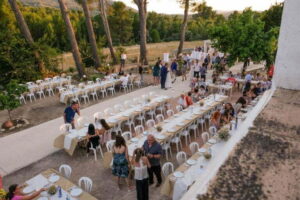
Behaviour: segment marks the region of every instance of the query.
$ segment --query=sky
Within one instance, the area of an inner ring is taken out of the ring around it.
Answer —
[[[253,10],[262,11],[268,9],[271,5],[276,3],[277,2],[283,2],[283,0],[206,0],[207,4],[212,7],[213,7],[214,10],[224,11],[241,10],[245,9],[247,7],[252,7]],[[171,14],[183,14],[183,10],[179,5],[176,0],[148,0],[148,11],[154,11],[158,13]],[[137,9],[136,5],[133,2],[133,0],[118,0],[123,2],[128,6]],[[197,2],[202,2],[202,0],[194,0]]]

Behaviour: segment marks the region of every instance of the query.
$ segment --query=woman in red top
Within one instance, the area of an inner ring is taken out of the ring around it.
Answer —
[[[185,99],[187,107],[188,107],[193,104],[192,97],[192,92],[188,92],[188,94],[189,95],[185,96]]]

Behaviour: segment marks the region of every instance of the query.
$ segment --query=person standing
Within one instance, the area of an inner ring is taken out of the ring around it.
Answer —
[[[139,64],[138,71],[140,75],[140,81],[142,85],[144,81],[143,78],[143,67],[144,66],[140,65]]]
[[[174,82],[175,82],[177,73],[177,64],[176,59],[174,59],[171,65],[171,72],[172,70],[171,78],[174,78]]]
[[[128,188],[128,190],[131,190],[131,188],[128,176],[129,176],[129,160],[128,149],[126,145],[126,143],[123,137],[119,135],[117,135],[115,144],[113,147],[113,159],[112,174],[117,177],[117,182],[119,190],[120,188],[120,180],[121,178],[125,178]]]
[[[201,66],[199,71],[201,79],[202,81],[203,79],[205,83],[206,79],[207,67],[206,68],[204,63],[202,67]]]
[[[149,178],[149,185],[151,185],[154,183],[154,179],[153,174],[154,173],[157,179],[157,182],[156,187],[158,187],[160,186],[162,182],[161,171],[160,159],[162,154],[162,148],[160,144],[156,141],[154,136],[151,134],[147,136],[147,140],[145,142],[143,146],[143,148],[147,157],[148,157],[150,164],[150,166],[152,167],[148,168]]]
[[[161,62],[159,59],[154,66],[152,70],[153,71],[153,75],[154,85],[158,85],[159,84],[159,80],[160,68]]]
[[[128,56],[124,53],[122,53],[121,56],[121,62],[120,69],[120,73],[123,71],[121,70],[125,68],[125,64],[127,57]]]
[[[168,72],[167,66],[167,62],[166,64],[162,66],[160,71],[161,83],[161,89],[166,89],[165,85]]]
[[[134,178],[136,181],[137,200],[148,200],[149,198],[149,181],[148,176],[149,178],[148,172],[148,168],[152,167],[151,166],[149,161],[145,154],[144,150],[140,148],[138,148],[134,150],[134,151],[132,159],[132,166],[134,166]]]
[[[196,80],[198,80],[200,76],[199,77],[200,69],[200,64],[198,59],[197,59],[195,64],[194,65],[194,77],[198,79]]]
[[[74,119],[76,112],[80,117],[80,113],[79,106],[78,102],[72,102],[71,106],[68,106],[64,111],[64,122],[67,123],[71,124],[72,125],[72,129],[75,129],[75,124]]]

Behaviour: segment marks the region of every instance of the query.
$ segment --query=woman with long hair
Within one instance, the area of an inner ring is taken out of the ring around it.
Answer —
[[[25,196],[21,190],[23,187],[16,184],[12,184],[14,185],[9,186],[9,190],[6,196],[6,199],[9,200],[31,200],[39,196],[41,192],[42,192],[46,190],[45,188],[41,188],[41,189],[35,192],[30,195]]]
[[[97,130],[97,131],[101,138],[101,144],[103,144],[110,140],[111,140],[111,132],[109,131],[111,128],[107,123],[105,120],[106,119],[100,119],[99,122],[101,124],[99,124],[101,128]]]
[[[98,145],[99,147],[100,141],[99,132],[95,127],[93,124],[89,124],[88,129],[87,136],[86,136],[88,141],[87,144],[87,153],[89,153],[91,147],[96,148]]]
[[[117,177],[117,182],[119,190],[120,188],[120,179],[124,177],[128,187],[128,189],[130,192],[131,188],[128,176],[129,176],[129,158],[128,151],[125,140],[122,136],[118,135],[117,134],[116,139],[113,149],[113,162],[112,171],[113,175]]]
[[[218,129],[220,126],[220,122],[221,112],[218,110],[216,111],[212,114],[210,123],[211,125],[216,127]]]
[[[148,159],[145,155],[145,153],[143,149],[142,148],[139,148],[135,149],[131,162],[134,167],[135,174],[134,178],[136,181],[137,200],[148,200],[149,198],[149,192],[148,173],[148,168],[151,168],[150,163]]]

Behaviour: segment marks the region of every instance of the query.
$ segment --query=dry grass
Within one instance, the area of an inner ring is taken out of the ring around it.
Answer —
[[[153,63],[158,57],[162,57],[164,52],[165,53],[169,52],[170,54],[177,49],[179,42],[177,41],[172,41],[174,42],[169,42],[155,43],[147,44],[148,55],[148,59],[149,63]],[[65,70],[66,70],[71,67],[75,67],[75,64],[71,53],[65,53],[60,56],[61,62],[59,66],[60,69]],[[125,46],[126,52],[128,59],[128,63],[132,64],[133,63],[138,59],[139,55],[139,45],[135,45],[131,46]],[[194,48],[198,46],[204,45],[202,41],[193,41],[191,42],[185,42],[184,45],[184,49]],[[110,49],[107,48],[103,49],[104,54],[109,55],[109,50]]]

